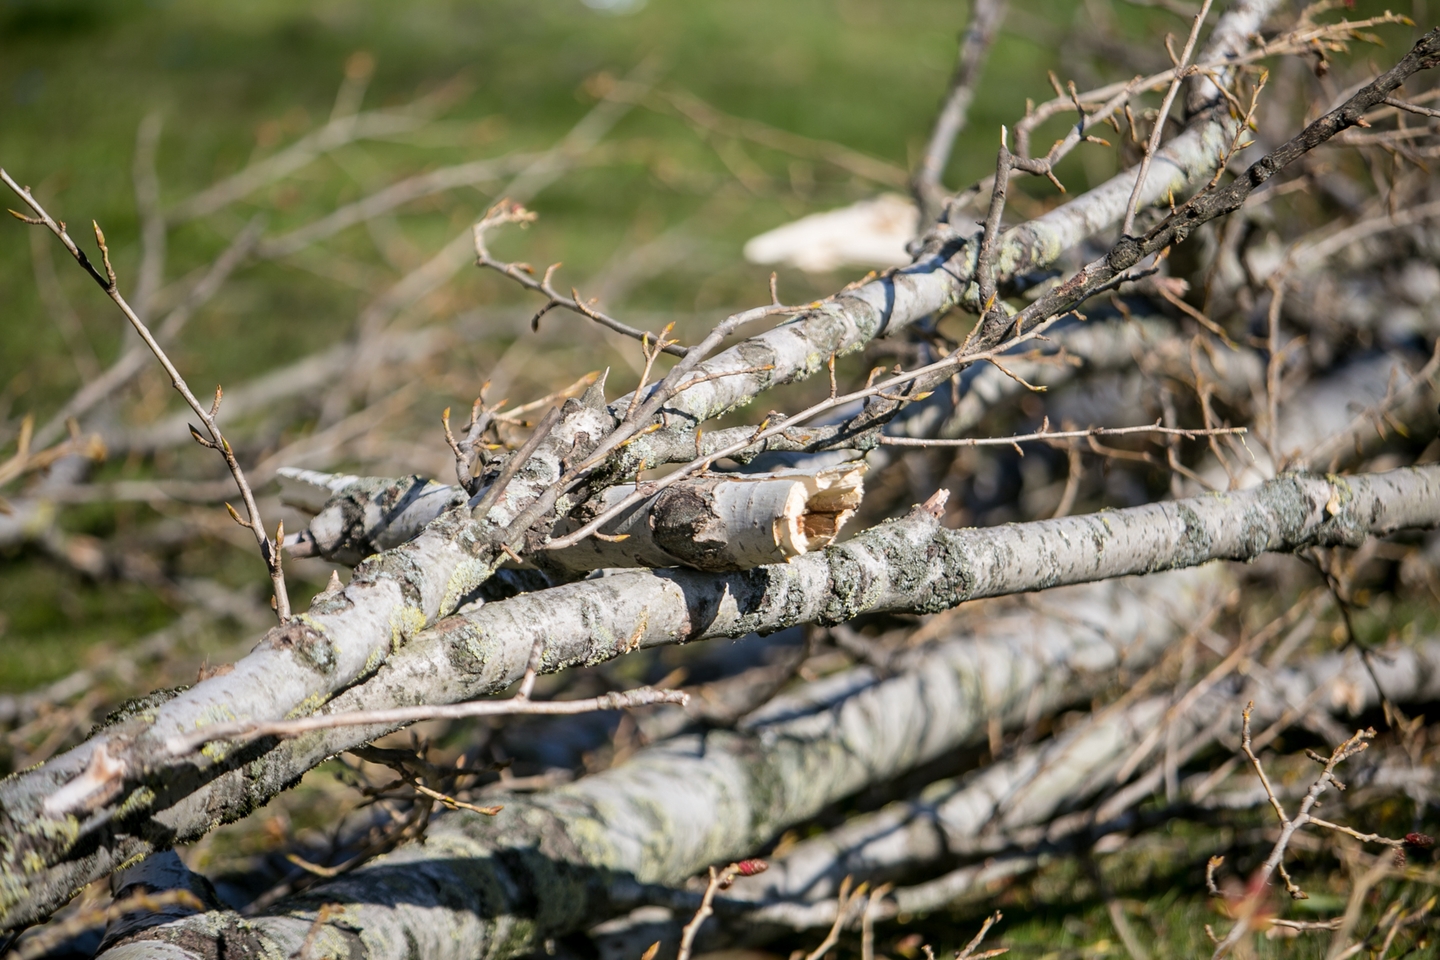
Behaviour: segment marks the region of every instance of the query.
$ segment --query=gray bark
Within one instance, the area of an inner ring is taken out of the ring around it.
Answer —
[[[985,529],[945,530],[925,511],[878,526],[841,545],[778,564],[730,575],[672,572],[637,573],[574,584],[479,607],[438,625],[382,675],[335,698],[325,709],[340,711],[460,700],[495,692],[520,677],[536,637],[550,639],[544,662],[547,671],[619,655],[638,646],[776,630],[802,623],[837,623],[872,611],[936,612],[972,599],[1197,565],[1216,558],[1250,559],[1268,550],[1292,550],[1311,544],[1359,544],[1366,536],[1440,524],[1440,464],[1348,478],[1283,477],[1248,491],[1207,496],[1091,515]],[[221,821],[244,815],[326,757],[385,732],[352,727],[286,742],[262,764],[257,746],[231,751],[213,743],[198,756],[170,757],[166,741],[231,717],[177,721],[150,704],[139,704],[120,722],[60,759],[0,783],[0,895],[5,925],[44,915],[87,881],[103,876],[125,859],[201,834]],[[126,737],[145,770],[187,770],[184,779],[125,781],[127,809],[119,812],[120,791],[96,814],[50,813],[44,805],[58,794],[65,806],[106,787],[113,757],[96,749]]]
[[[1013,728],[1032,714],[1085,700],[1122,664],[1136,669],[1153,660],[1214,597],[1218,578],[1203,570],[1073,589],[1054,597],[1066,614],[1026,613],[984,624],[980,634],[914,652],[888,680],[864,667],[808,686],[795,696],[780,698],[736,730],[684,736],[644,750],[623,765],[547,793],[513,798],[496,818],[443,815],[432,824],[426,843],[397,852],[245,921],[223,910],[152,928],[105,955],[111,959],[146,955],[160,943],[182,950],[173,956],[210,956],[243,948],[247,955],[285,957],[297,949],[323,903],[340,904],[315,943],[319,955],[383,957],[506,957],[533,949],[544,937],[583,927],[622,911],[647,895],[646,884],[674,884],[713,863],[738,857],[778,832],[856,790],[983,737],[992,715]]]
[[[1052,842],[1092,825],[1090,817],[1065,818],[1075,822],[1044,828],[1057,814],[1078,808],[1117,783],[1116,773],[1132,752],[1162,721],[1172,699],[1154,696],[1115,713],[1103,712],[1053,740],[963,778],[932,783],[917,800],[893,804],[873,815],[856,818],[830,834],[801,842],[759,877],[740,879],[727,895],[729,900],[818,902],[833,898],[843,877],[886,879],[950,857],[975,857],[996,853],[1018,841]],[[1176,718],[1176,740],[1192,754],[1197,747],[1239,736],[1243,702],[1254,701],[1253,724],[1262,729],[1318,694],[1317,710],[1354,710],[1379,706],[1381,695],[1353,652],[1323,656],[1296,668],[1275,671],[1260,682],[1231,676],[1200,698],[1184,715]],[[1440,641],[1431,640],[1388,650],[1374,661],[1385,694],[1396,704],[1429,702],[1440,696]],[[757,921],[788,916],[786,909],[760,909],[746,915]],[[894,910],[919,910],[914,897],[901,893],[895,899]],[[1347,686],[1344,696],[1323,696],[1341,681]],[[1107,820],[1125,812],[1106,802]],[[1156,784],[1142,794],[1130,791],[1133,800],[1149,796]]]
[[[602,884],[592,875],[565,879],[568,886],[552,887],[555,856],[603,848],[602,866],[642,884],[672,882],[707,863],[740,854],[775,830],[864,785],[929,759],[963,741],[933,725],[934,691],[957,675],[982,677],[981,690],[1001,689],[1014,698],[1006,708],[966,706],[963,713],[966,736],[973,735],[988,714],[1018,710],[1023,692],[1030,710],[1051,711],[1053,691],[1084,692],[1073,671],[1056,667],[1051,656],[1019,656],[1011,650],[992,660],[971,645],[957,665],[929,661],[900,677],[868,687],[874,678],[861,670],[807,691],[808,708],[793,699],[766,708],[742,733],[680,739],[645,756],[665,756],[657,762],[674,776],[676,799],[664,801],[661,774],[638,761],[604,775],[628,786],[605,787],[602,793],[546,817],[503,821],[502,842],[548,850],[544,874],[495,880],[497,840],[467,841],[445,841],[446,864],[412,851],[398,853],[370,869],[386,870],[416,861],[416,868],[403,868],[405,880],[385,880],[418,890],[430,884],[496,887],[548,885],[541,905],[568,904],[592,921],[618,909],[612,876]],[[737,634],[762,625],[774,628],[808,620],[835,622],[867,609],[940,609],[957,601],[935,602],[938,593],[965,583],[969,597],[1009,592],[983,573],[986,566],[997,575],[1052,582],[1065,545],[1088,537],[1083,552],[1106,563],[1120,558],[1133,564],[1130,534],[1153,541],[1167,540],[1163,527],[1175,533],[1170,518],[1188,517],[1187,553],[1202,539],[1219,555],[1242,556],[1280,539],[1275,531],[1264,535],[1263,512],[1287,526],[1309,515],[1314,527],[1332,524],[1357,511],[1384,530],[1394,521],[1371,495],[1373,485],[1404,483],[1397,474],[1421,474],[1423,469],[1346,480],[1344,503],[1340,488],[1327,481],[1286,478],[1249,493],[1206,497],[1065,521],[1017,525],[995,531],[943,531],[922,513],[905,521],[883,525],[850,543],[764,571],[773,582],[756,610],[754,595],[741,594],[706,610],[706,632],[721,628]],[[491,925],[496,906],[470,903],[457,910],[453,935],[470,943],[472,952],[487,952],[494,936],[532,918],[509,916]],[[455,635],[473,651],[484,650],[485,635],[473,632],[478,618],[492,617],[503,608],[539,617],[538,606],[558,592],[546,591],[540,596],[481,607]],[[379,913],[372,902],[363,911],[388,940],[399,936],[413,918]],[[829,720],[815,720],[817,708],[830,710],[844,734],[843,745],[823,739]],[[1037,671],[1003,680],[990,677],[984,664],[999,662],[1008,670]],[[295,917],[280,917],[271,933],[283,939],[287,930],[309,929]],[[1232,508],[1233,529],[1227,535],[1213,522],[1215,507]],[[888,570],[906,572],[903,586],[889,576],[877,576],[876,560],[883,557]],[[647,609],[642,630],[674,630]],[[625,650],[645,639],[617,632],[610,641]],[[1044,643],[1043,632],[1032,625],[1018,632],[1025,642]],[[458,672],[454,660],[437,658],[434,668],[452,676]],[[507,638],[536,623],[528,617],[506,629]],[[656,573],[612,578],[630,580],[623,594]],[[327,886],[313,896],[341,898],[341,887]],[[1439,495],[1430,503],[1429,523],[1440,519]],[[517,673],[525,655],[518,649],[507,674]],[[1075,628],[1069,617],[1057,631],[1062,641]],[[628,839],[638,827],[621,822],[643,823],[652,833]],[[1164,519],[1140,533],[1144,515]],[[1144,570],[1170,566],[1151,555]],[[1109,643],[1124,620],[1111,616]],[[1010,536],[1006,548],[990,542],[997,533]],[[1023,557],[1034,552],[1048,556],[1038,566]],[[608,781],[593,777],[582,793]],[[601,825],[590,819],[598,809],[607,816]],[[565,924],[582,922],[575,913],[566,913]],[[869,601],[863,606],[852,606],[857,593]],[[463,848],[473,852],[461,858],[451,857]],[[969,680],[952,689],[974,689]],[[673,803],[674,813],[662,813],[666,803]],[[358,874],[343,883],[364,883]],[[784,733],[767,733],[779,723]]]

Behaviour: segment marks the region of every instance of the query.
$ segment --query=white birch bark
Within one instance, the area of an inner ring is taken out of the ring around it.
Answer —
[[[463,815],[448,817],[432,836],[433,850],[403,850],[337,883],[322,886],[276,916],[248,924],[245,933],[282,948],[309,930],[319,900],[364,903],[343,920],[376,956],[395,955],[407,937],[422,937],[428,948],[444,952],[446,943],[462,942],[469,954],[502,955],[525,948],[530,939],[618,911],[624,884],[672,883],[706,864],[741,855],[786,825],[802,820],[841,796],[939,755],[981,731],[985,718],[1055,710],[1054,698],[1084,692],[1073,671],[1086,660],[1079,649],[1068,670],[1035,650],[1049,641],[1031,624],[1015,638],[1030,651],[1003,650],[987,655],[973,642],[963,650],[926,651],[901,675],[878,683],[866,669],[823,682],[760,711],[740,732],[684,737],[644,752],[631,763],[534,801],[516,804],[491,827]],[[1250,547],[1258,546],[1253,509],[1290,514],[1281,486],[1298,493],[1305,481],[1288,477],[1252,493],[1215,496],[1100,515],[1087,551],[1114,558],[1128,551],[1108,549],[1102,530],[1132,529],[1142,514],[1174,507],[1214,548],[1222,538],[1205,529],[1204,514],[1218,504],[1238,508]],[[1310,510],[1322,524],[1355,510],[1383,528],[1390,521],[1366,488],[1372,484],[1404,482],[1393,474],[1345,480],[1345,496],[1327,480],[1313,491]],[[860,557],[833,565],[847,545],[826,552],[827,566],[847,575],[798,594],[799,600],[859,587],[887,610],[894,581],[862,583]],[[533,916],[507,898],[457,906],[447,891],[462,888],[533,890],[541,913]],[[411,929],[419,918],[407,908],[380,909],[367,877],[400,878],[375,882],[403,883],[408,903],[425,903],[425,931]],[[154,934],[171,942],[206,943],[215,936],[216,919],[209,917],[157,929]],[[901,528],[919,524],[920,517],[867,532],[872,547],[887,533],[882,549],[892,564],[923,578],[923,572],[899,561]],[[1066,543],[1079,539],[1083,526],[1052,522],[1011,526],[1034,546],[1041,526]],[[958,536],[931,526],[922,542],[937,546],[927,570],[944,566]],[[498,849],[513,844],[545,853],[537,863]],[[1073,610],[1056,632],[1063,648],[1075,631]],[[1111,613],[1103,643],[1112,644],[1124,621]],[[980,577],[966,577],[977,595],[994,595]],[[1114,666],[1116,646],[1109,655],[1088,662],[1090,668]],[[909,596],[924,596],[929,588],[911,582]],[[783,567],[787,571],[807,566],[807,556]],[[835,616],[821,609],[809,615],[822,622]],[[1048,561],[1028,573],[1049,576]],[[1024,567],[1017,551],[1006,569]],[[576,862],[600,869],[575,871]],[[1005,691],[997,704],[990,690]],[[786,609],[779,622],[794,622]],[[913,608],[937,609],[924,601]]]
[[[1098,711],[1074,729],[965,776],[933,782],[914,799],[896,802],[794,846],[758,876],[741,878],[714,904],[720,923],[710,925],[700,941],[701,949],[762,943],[788,931],[827,927],[835,921],[837,888],[845,877],[876,883],[909,879],[871,912],[876,920],[940,909],[963,896],[981,896],[992,884],[1036,868],[1047,856],[1035,848],[1061,849],[1066,842],[1094,837],[1119,827],[1133,804],[1154,792],[1159,778],[1142,774],[1146,790],[1127,789],[1128,802],[1104,801],[1100,821],[1082,809],[1104,791],[1122,784],[1115,777],[1135,749],[1164,721],[1173,698],[1153,696],[1116,711]],[[1239,737],[1241,705],[1254,701],[1253,721],[1262,728],[1310,702],[1316,710],[1354,713],[1380,704],[1377,687],[1352,653],[1324,655],[1300,666],[1268,673],[1255,664],[1254,678],[1227,677],[1176,718],[1176,741],[1187,746],[1182,761],[1216,740]],[[669,909],[668,920],[651,905],[597,928],[596,945],[603,958],[618,960],[657,940],[673,944],[698,903],[697,893],[651,891],[651,902]],[[1386,695],[1397,704],[1426,703],[1440,696],[1440,641],[1432,639],[1388,650],[1376,659],[1377,675]],[[914,876],[955,861],[986,858],[916,884]]]
[[[746,405],[771,387],[814,376],[824,370],[830,357],[854,351],[876,336],[897,334],[923,318],[976,299],[975,271],[979,235],[968,228],[961,234],[932,238],[912,265],[851,289],[775,328],[750,338],[703,363],[696,369],[715,378],[685,391],[665,408],[667,427],[629,444],[623,452],[624,469],[693,458],[695,430],[700,424]],[[996,277],[1006,279],[1050,266],[1068,249],[1122,222],[1138,170],[1129,170],[1046,214],[1006,232],[995,246]],[[1207,181],[1232,143],[1236,121],[1224,107],[1210,112],[1157,151],[1140,197],[1141,208],[1186,195],[1187,188]],[[1276,5],[1276,0],[1243,0],[1221,17],[1202,61],[1236,54]],[[624,398],[610,409],[618,416],[629,402]]]
[[[1054,596],[1066,614],[1025,613],[984,625],[983,633],[914,652],[888,680],[865,667],[807,686],[798,694],[775,701],[736,730],[684,736],[643,750],[623,765],[544,794],[512,798],[497,818],[445,815],[434,822],[424,845],[403,849],[247,921],[223,910],[155,927],[104,955],[111,960],[168,948],[175,957],[212,956],[217,949],[260,956],[288,957],[306,936],[321,903],[336,903],[314,946],[319,955],[383,957],[505,957],[533,949],[543,938],[612,916],[646,895],[645,885],[676,883],[715,862],[740,856],[790,824],[806,819],[834,800],[982,737],[992,715],[1011,727],[1093,693],[1122,662],[1135,669],[1149,663],[1213,597],[1217,578],[1209,571],[1190,571],[1074,589]]]
[[[828,546],[858,506],[863,495],[863,463],[812,472],[790,471],[780,475],[712,475],[675,484],[601,528],[602,537],[534,557],[545,567],[573,573],[608,568],[687,566],[707,570],[738,570],[780,561]],[[307,530],[286,539],[295,556],[317,555],[351,566],[370,554],[393,548],[419,534],[430,521],[471,499],[462,488],[417,478],[365,478],[282,468],[279,472],[284,502],[316,513]],[[604,489],[587,507],[599,513],[633,493],[634,484],[622,484]],[[580,513],[570,524],[577,527],[588,514]]]
[[[473,609],[436,628],[398,670],[348,691],[329,707],[348,710],[460,700],[498,691],[519,677],[536,638],[574,638],[566,660],[553,648],[544,656],[547,670],[618,655],[638,646],[776,630],[801,623],[837,623],[871,611],[937,612],[973,599],[1202,564],[1212,558],[1250,559],[1268,550],[1292,550],[1310,544],[1358,544],[1364,537],[1440,523],[1440,464],[1348,478],[1283,477],[1248,491],[1212,495],[1091,515],[985,529],[945,530],[924,509],[874,528],[848,542],[784,563],[727,575],[682,572],[630,574],[556,588]],[[51,763],[0,783],[0,889],[5,923],[40,915],[90,879],[105,875],[122,860],[203,832],[221,820],[243,815],[325,757],[385,731],[363,728],[326,732],[277,747],[290,761],[259,763],[256,745],[233,752],[213,743],[198,756],[173,757],[165,744],[230,716],[186,720],[144,703],[127,718]],[[164,793],[114,773],[108,746],[123,737],[145,770],[188,770],[185,780],[167,783]],[[48,813],[45,805],[58,795],[63,808],[108,789],[110,806],[85,815]],[[199,787],[212,781],[227,788],[207,793]],[[117,803],[131,805],[117,821]],[[262,686],[276,678],[260,677],[250,681]]]

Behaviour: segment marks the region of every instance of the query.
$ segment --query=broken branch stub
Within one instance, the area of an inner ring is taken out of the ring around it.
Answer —
[[[603,535],[546,555],[545,562],[575,572],[614,567],[660,567],[685,566],[709,571],[740,570],[784,561],[826,547],[858,507],[863,495],[864,463],[856,461],[811,474],[704,477],[670,486],[601,529]],[[634,485],[618,485],[604,490],[594,503],[597,515],[632,494]],[[577,517],[574,526],[582,525],[586,518]]]
[[[827,546],[858,507],[863,494],[864,463],[857,461],[813,473],[794,472],[781,475],[713,475],[673,485],[602,528],[602,536],[544,556],[544,566],[572,573],[607,568],[687,566],[704,570],[738,570],[786,560]],[[286,468],[279,471],[282,500],[292,506],[317,512],[308,529],[289,538],[286,545],[295,556],[320,556],[339,563],[356,564],[373,553],[396,546],[419,534],[432,519],[468,500],[464,489],[417,478],[365,478]],[[635,492],[634,484],[605,488],[591,505],[597,514]]]

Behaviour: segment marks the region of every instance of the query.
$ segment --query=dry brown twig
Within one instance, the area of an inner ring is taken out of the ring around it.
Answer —
[[[1395,849],[1403,862],[1403,852],[1408,847],[1423,847],[1434,841],[1416,833],[1399,840],[1357,831],[1352,828],[1321,819],[1312,814],[1322,794],[1331,786],[1344,790],[1346,785],[1335,776],[1335,769],[1342,762],[1365,750],[1375,734],[1374,728],[1360,730],[1333,750],[1328,758],[1307,750],[1307,755],[1322,765],[1322,771],[1306,793],[1293,817],[1286,812],[1253,746],[1250,724],[1253,701],[1242,713],[1242,750],[1254,769],[1269,802],[1281,825],[1281,831],[1269,855],[1249,881],[1252,900],[1269,885],[1271,876],[1277,872],[1292,900],[1309,899],[1307,895],[1283,867],[1283,859],[1287,849],[1299,830],[1310,823],[1368,843],[1378,843]],[[1224,938],[1218,939],[1213,956],[1216,960],[1229,954],[1251,929],[1255,911],[1244,911]],[[1213,897],[1218,892],[1214,879],[1214,871],[1224,859],[1212,858],[1207,868],[1207,888]]]
[[[856,905],[863,902],[867,908],[870,902],[866,896],[869,884],[863,883],[851,890],[852,878],[848,876],[841,882],[837,895],[837,903],[835,919],[825,937],[816,948],[805,955],[804,960],[822,960],[825,956],[838,942],[840,933],[850,919]]]
[[[532,331],[538,330],[541,318],[552,309],[563,308],[584,316],[607,328],[633,339],[657,341],[655,335],[632,327],[596,308],[593,301],[584,301],[575,288],[568,297],[553,286],[553,278],[561,263],[550,264],[539,281],[535,279],[534,270],[529,264],[499,261],[491,255],[485,242],[486,231],[506,223],[530,224],[537,219],[538,215],[507,199],[495,204],[473,228],[473,235],[477,266],[494,270],[513,280],[526,289],[544,295],[548,300],[533,316],[530,323]],[[660,350],[678,357],[684,357],[688,349],[670,341]]]
[[[281,624],[290,620],[291,612],[282,564],[280,545],[284,541],[283,521],[278,525],[274,539],[269,537],[249,483],[229,443],[223,435],[216,419],[222,399],[222,390],[217,386],[213,402],[208,409],[198,400],[153,334],[120,292],[104,235],[97,223],[92,226],[102,257],[103,275],[68,235],[64,224],[54,220],[25,187],[21,186],[0,168],[0,179],[35,213],[33,217],[10,210],[14,217],[32,226],[44,226],[58,238],[77,262],[116,305],[163,367],[173,386],[204,426],[204,435],[191,425],[190,432],[197,443],[220,453],[240,493],[246,512],[244,519],[227,503],[227,508],[236,522],[252,532],[271,579],[274,608]]]
[[[992,927],[1003,919],[1003,913],[998,910],[986,918],[977,934],[956,955],[955,960],[985,960],[1008,953],[1009,948],[995,948],[976,953],[977,950]]]
[[[33,416],[27,415],[22,421],[16,444],[16,452],[8,459],[0,463],[0,487],[24,475],[46,469],[58,460],[71,455],[83,456],[96,461],[103,460],[106,454],[105,446],[99,435],[82,436],[78,424],[72,419],[67,422],[70,439],[39,451],[33,451],[34,425]],[[0,499],[0,512],[6,512],[3,499]]]

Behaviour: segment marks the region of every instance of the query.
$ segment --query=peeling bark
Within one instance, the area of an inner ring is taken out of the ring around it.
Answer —
[[[621,540],[593,539],[562,551],[546,552],[535,557],[543,566],[573,573],[608,568],[687,566],[707,570],[738,570],[782,560],[826,547],[857,508],[863,494],[863,463],[813,473],[789,472],[782,475],[712,475],[673,485],[602,528],[603,535]],[[316,555],[353,566],[369,554],[397,546],[419,534],[430,521],[470,500],[464,489],[417,478],[364,478],[282,468],[282,496],[288,504],[316,512],[308,529],[286,540],[293,554]],[[619,485],[604,489],[586,509],[598,513],[634,492],[634,485]],[[582,524],[587,514],[579,513],[571,526]]]

